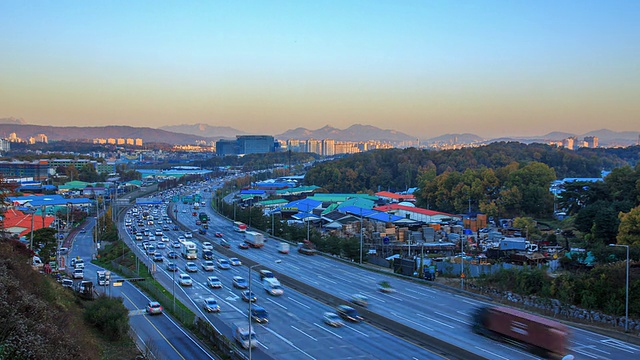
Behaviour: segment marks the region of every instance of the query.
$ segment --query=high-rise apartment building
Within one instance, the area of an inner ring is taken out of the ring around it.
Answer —
[[[586,142],[586,147],[591,148],[597,148],[598,146],[598,137],[594,136],[588,136],[584,138],[585,144]]]

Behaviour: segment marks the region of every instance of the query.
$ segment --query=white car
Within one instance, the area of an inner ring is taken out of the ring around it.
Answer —
[[[206,260],[201,262],[201,265],[204,271],[214,271],[215,266],[213,261],[209,260]]]
[[[83,269],[79,268],[75,268],[73,272],[73,278],[76,279],[83,279],[84,277],[84,273]]]
[[[222,284],[218,277],[214,276],[209,276],[207,279],[207,283],[209,287],[214,288],[222,288]]]
[[[186,241],[186,240],[185,236],[179,236],[178,239],[179,243],[180,241],[181,243]]]
[[[193,236],[192,232],[188,231],[189,232],[185,232],[184,235],[185,238],[192,238]]]
[[[203,242],[202,244],[203,250],[213,250],[213,245],[209,242]]]
[[[237,258],[233,257],[234,258],[229,258],[229,261],[232,266],[240,266],[242,265],[241,261]]]
[[[170,240],[168,236],[164,235],[161,237],[161,241],[165,242],[169,242]]]
[[[178,281],[179,285],[184,286],[192,286],[192,278],[187,274],[185,274],[183,273],[179,275]]]

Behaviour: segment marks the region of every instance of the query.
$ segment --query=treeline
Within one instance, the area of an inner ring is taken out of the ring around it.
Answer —
[[[320,164],[309,170],[305,178],[306,183],[320,186],[329,192],[374,192],[382,190],[399,191],[414,187],[418,189],[417,195],[420,206],[455,213],[462,213],[470,210],[484,212],[491,216],[547,216],[553,211],[553,198],[548,188],[553,179],[568,177],[599,177],[602,169],[611,169],[637,162],[640,157],[640,147],[632,147],[625,149],[581,149],[573,151],[541,144],[506,143],[502,142],[481,147],[446,151],[428,151],[413,149],[395,149],[371,151]]]
[[[242,167],[244,172],[249,171],[269,169],[274,167],[274,165],[283,165],[287,167],[302,167],[304,163],[310,162],[320,158],[319,155],[312,153],[290,152],[282,152],[259,154],[249,154],[242,156],[231,156],[215,157],[200,161],[196,161],[193,165],[205,168],[226,167]],[[290,172],[295,174],[295,171]]]

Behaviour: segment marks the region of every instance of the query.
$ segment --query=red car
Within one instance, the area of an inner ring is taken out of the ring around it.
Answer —
[[[216,232],[215,235],[216,237],[221,238],[223,237],[223,234],[220,232]]]

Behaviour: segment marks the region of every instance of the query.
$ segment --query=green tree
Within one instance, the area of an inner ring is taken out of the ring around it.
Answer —
[[[128,309],[124,306],[122,297],[113,298],[102,295],[87,306],[84,313],[85,320],[90,324],[95,327],[106,337],[113,341],[121,340],[128,336],[129,324]]]
[[[616,239],[618,244],[621,244],[635,246],[640,246],[640,206],[630,209],[632,210],[627,213],[620,212],[618,216],[620,222]]]

